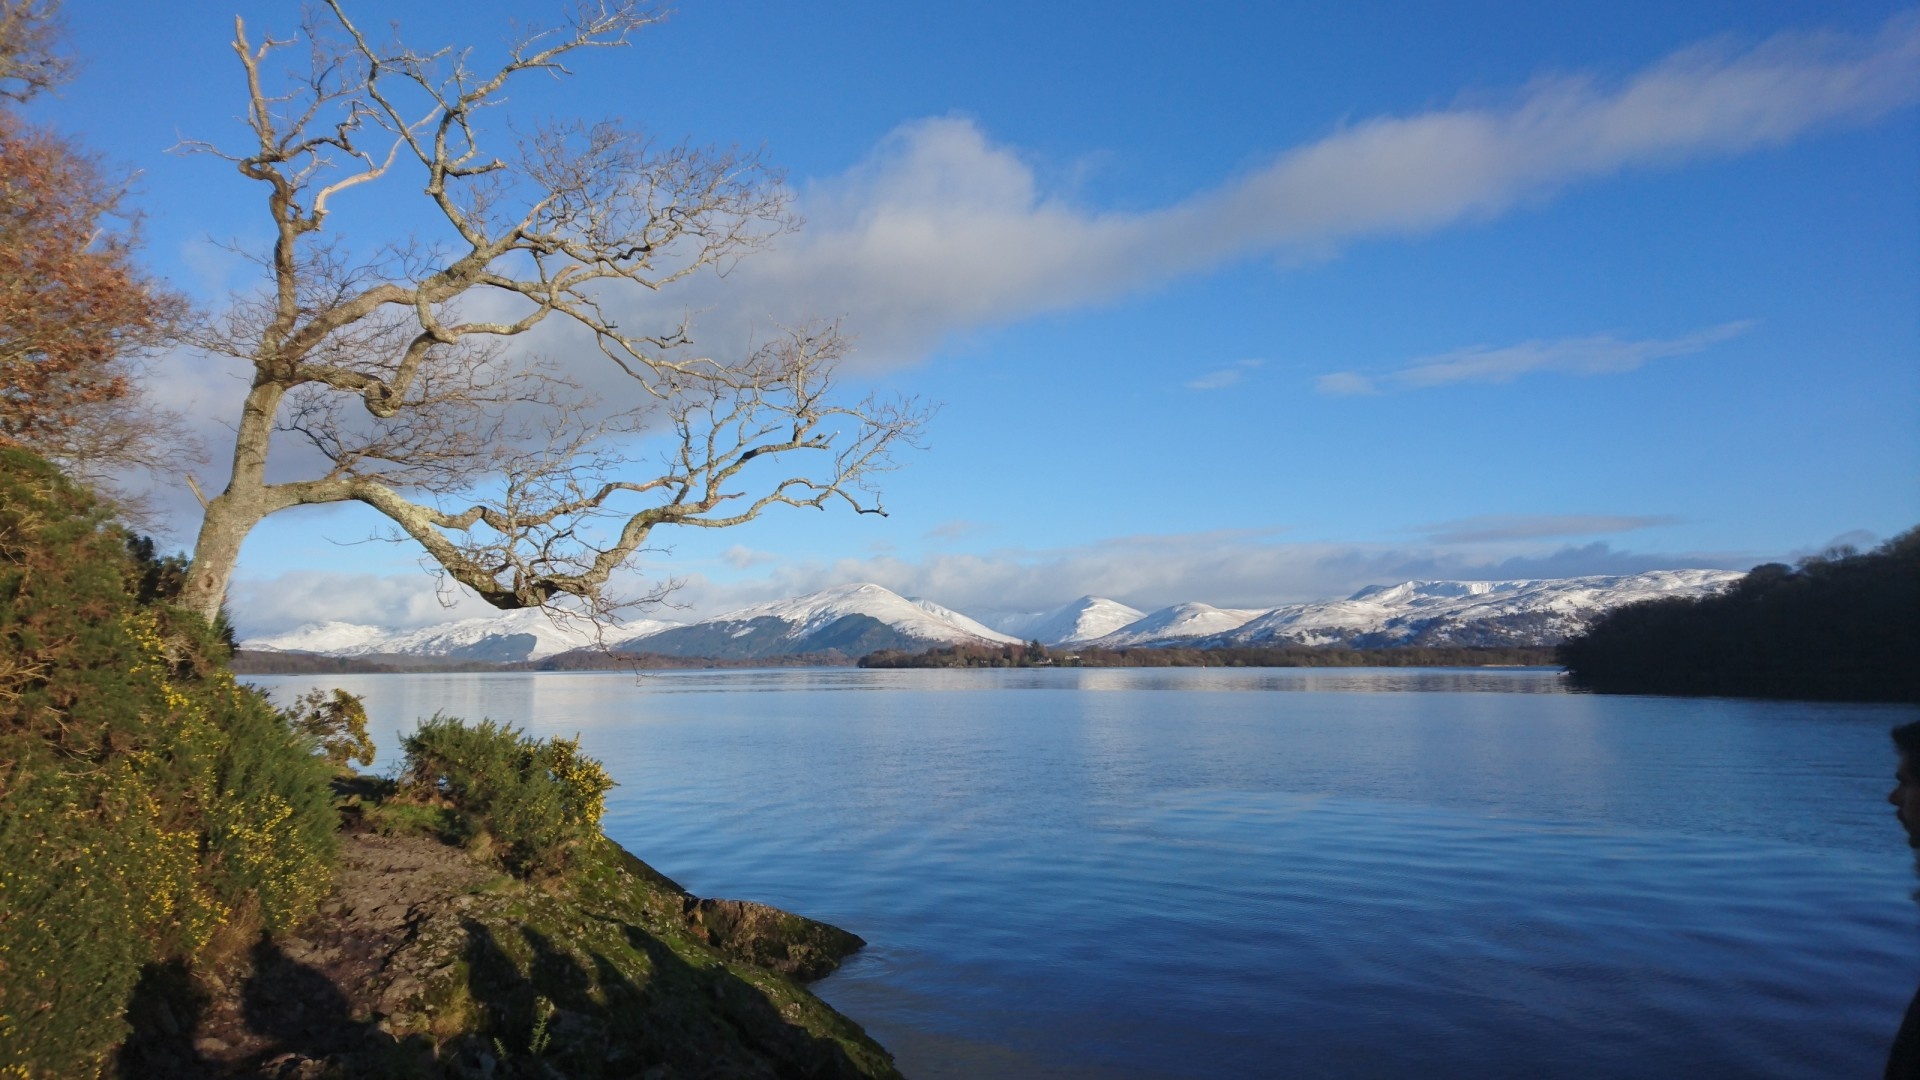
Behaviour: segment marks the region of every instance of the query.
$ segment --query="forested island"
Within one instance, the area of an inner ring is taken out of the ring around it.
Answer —
[[[1838,549],[1788,565],[1777,563],[1760,565],[1724,593],[1696,599],[1670,598],[1622,606],[1601,617],[1582,635],[1560,645],[1557,654],[1576,686],[1601,692],[1739,696],[1820,700],[1920,702],[1920,527],[1897,536],[1867,553]]]

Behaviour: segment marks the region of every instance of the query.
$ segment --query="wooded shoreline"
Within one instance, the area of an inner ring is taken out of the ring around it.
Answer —
[[[1519,667],[1556,666],[1553,647],[1440,648],[1414,647],[1371,649],[1328,648],[1232,649],[1131,648],[1118,650],[1045,650],[1044,660],[1027,659],[1024,647],[984,645],[938,648],[919,653],[883,650],[857,658],[834,652],[742,659],[726,659],[580,651],[533,661],[505,662],[450,660],[404,656],[335,657],[322,654],[241,650],[235,654],[231,670],[243,675],[529,672],[614,670],[710,670],[788,667],[943,668],[966,667],[1463,667]]]

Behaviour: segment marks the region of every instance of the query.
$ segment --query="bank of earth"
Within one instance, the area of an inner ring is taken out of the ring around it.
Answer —
[[[576,855],[563,875],[531,882],[508,877],[474,853],[421,832],[387,835],[368,829],[349,801],[336,886],[318,914],[292,934],[261,942],[207,971],[150,970],[128,1010],[136,1031],[116,1056],[121,1077],[460,1078],[898,1078],[890,1054],[801,985],[829,973],[864,942],[843,930],[748,901],[701,900],[602,836]]]

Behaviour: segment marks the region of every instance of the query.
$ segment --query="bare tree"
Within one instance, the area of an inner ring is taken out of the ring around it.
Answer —
[[[469,51],[416,52],[397,41],[375,41],[330,0],[289,40],[253,41],[237,19],[234,47],[244,74],[252,139],[237,153],[199,143],[263,186],[273,231],[262,291],[240,297],[198,334],[199,345],[248,362],[253,379],[237,422],[230,482],[206,506],[182,602],[210,616],[219,608],[244,537],[266,515],[297,505],[357,501],[379,512],[454,579],[500,608],[545,606],[574,597],[589,611],[606,611],[608,578],[663,525],[715,528],[744,523],[775,504],[882,512],[869,483],[898,444],[913,441],[925,415],[913,402],[834,403],[831,375],[846,346],[833,324],[783,331],[746,355],[723,359],[697,353],[687,321],[642,332],[618,322],[631,293],[650,294],[694,274],[722,269],[792,225],[779,181],[754,154],[657,144],[619,123],[549,123],[524,129],[495,153],[505,88],[532,75],[564,76],[576,53],[619,45],[658,17],[628,0],[583,2],[561,26],[523,34],[498,67],[477,71]],[[380,190],[416,202],[436,231],[365,249],[331,230],[334,202]],[[304,479],[268,476],[276,432],[304,441],[316,466]],[[612,368],[632,400],[613,404],[583,391],[575,353]],[[570,351],[567,364],[528,359],[527,336]],[[627,449],[642,435],[670,449],[641,460]]]

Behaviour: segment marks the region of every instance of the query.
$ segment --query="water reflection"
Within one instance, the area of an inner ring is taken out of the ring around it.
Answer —
[[[897,1052],[908,1075],[955,1075],[953,1060],[995,1075],[1145,1077],[1291,1075],[1825,1076],[1870,1074],[1911,985],[1910,873],[1884,795],[1890,724],[1920,715],[1914,708],[1570,695],[1556,672],[1540,669],[1058,669],[878,671],[787,670],[347,677],[265,679],[286,699],[317,682],[365,694],[385,763],[398,732],[436,711],[522,723],[539,735],[579,733],[622,784],[609,797],[608,832],[698,893],[758,898],[846,925],[875,944],[820,989]]]
[[[1329,693],[1568,693],[1565,679],[1556,668],[1463,669],[1335,668],[1234,669],[1230,668],[1171,668],[1167,669],[1074,669],[1072,689],[1109,691],[1116,690],[1261,691]]]
[[[1369,693],[1569,693],[1563,674],[1555,668],[1063,668],[901,669],[809,668],[676,671],[623,674],[639,691],[649,693],[769,692],[923,690],[948,692],[1018,690],[1117,691],[1156,690]],[[563,677],[612,678],[608,673],[575,674]]]

